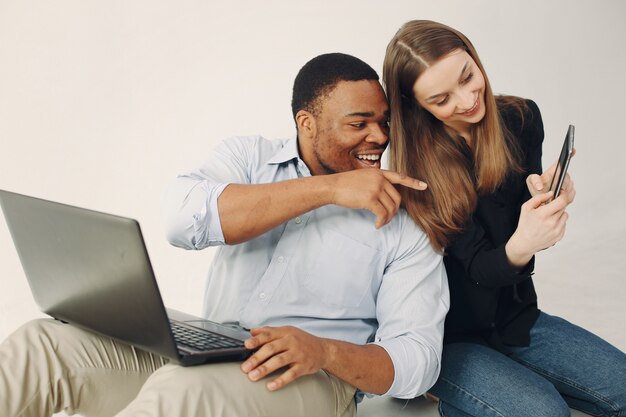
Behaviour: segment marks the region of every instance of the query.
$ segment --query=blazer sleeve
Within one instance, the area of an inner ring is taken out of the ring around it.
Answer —
[[[535,102],[531,100],[526,100],[528,110],[527,115],[524,121],[524,127],[522,131],[522,137],[527,140],[527,150],[525,156],[526,163],[524,168],[527,170],[527,174],[542,174],[542,148],[544,137],[544,130],[542,118],[539,108]]]

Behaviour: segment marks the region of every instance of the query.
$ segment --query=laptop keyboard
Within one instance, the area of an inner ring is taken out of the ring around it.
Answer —
[[[172,321],[170,323],[175,340],[180,344],[188,346],[201,351],[220,349],[243,347],[244,343],[238,340],[225,337],[215,333],[205,332],[184,326],[176,322]]]

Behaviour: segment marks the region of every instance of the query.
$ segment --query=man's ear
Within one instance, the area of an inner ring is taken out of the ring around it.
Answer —
[[[295,119],[298,131],[300,137],[304,136],[311,137],[315,137],[317,127],[315,118],[309,111],[301,110],[296,113]]]

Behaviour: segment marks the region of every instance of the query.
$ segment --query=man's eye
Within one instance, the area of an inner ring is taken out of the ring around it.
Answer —
[[[357,128],[363,128],[365,127],[365,123],[363,122],[357,122],[353,123],[350,123],[351,126]]]

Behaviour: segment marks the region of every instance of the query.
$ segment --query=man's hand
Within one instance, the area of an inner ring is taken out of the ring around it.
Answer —
[[[358,209],[366,209],[373,213],[377,219],[374,227],[379,228],[390,222],[400,207],[401,197],[394,184],[405,186],[421,191],[427,189],[427,184],[421,181],[396,172],[380,169],[359,169],[330,175],[328,179],[333,181],[332,186],[334,191],[331,199],[333,203],[344,207]]]
[[[245,346],[249,349],[259,349],[241,365],[242,371],[247,374],[250,380],[257,381],[277,370],[286,367],[290,368],[276,378],[267,383],[267,388],[271,391],[279,389],[300,377],[306,375],[313,374],[324,368],[327,355],[325,351],[325,339],[320,338],[294,327],[288,326],[284,327],[264,327],[250,330],[253,337],[245,341]]]

